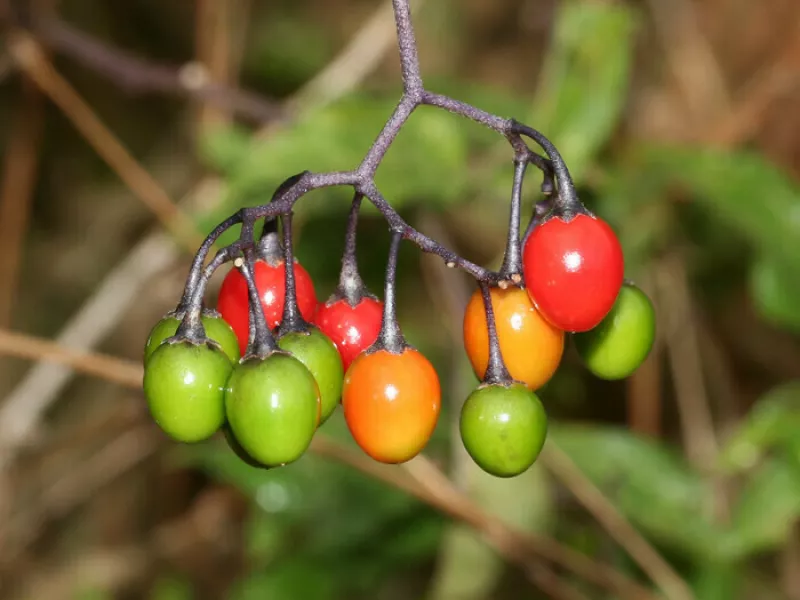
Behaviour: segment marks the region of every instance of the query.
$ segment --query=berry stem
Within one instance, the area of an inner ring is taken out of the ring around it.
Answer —
[[[550,159],[558,186],[558,193],[554,201],[554,209],[558,211],[561,217],[567,219],[586,211],[579,199],[569,171],[561,155],[551,141],[540,132],[530,127],[511,119],[510,131],[516,134],[525,136],[533,140],[543,149]]]
[[[489,358],[487,368],[483,380],[483,384],[498,384],[507,385],[513,382],[505,364],[503,359],[498,337],[489,286],[485,283],[481,282],[479,284],[484,305],[489,339]]]
[[[272,217],[266,217],[264,221],[263,229],[256,248],[256,258],[265,262],[275,268],[283,259],[283,250],[281,246],[276,218]]]
[[[195,283],[193,290],[194,295],[187,300],[184,292],[184,298],[174,312],[177,316],[183,314],[182,320],[176,332],[175,336],[196,343],[201,343],[207,340],[205,329],[202,323],[203,299],[208,282],[216,270],[223,264],[231,260],[233,251],[231,246],[219,250],[214,258],[201,272]]]
[[[401,63],[403,86],[405,93],[420,93],[423,89],[423,82],[421,77],[417,46],[410,11],[409,0],[392,0],[395,21],[397,32],[399,54]]]
[[[548,213],[552,208],[552,202],[550,198],[547,198],[536,203],[522,240],[523,245],[536,227]]]
[[[407,345],[398,323],[396,312],[396,283],[397,263],[400,243],[403,238],[403,233],[393,230],[387,263],[384,296],[384,307],[381,328],[373,349],[382,349],[394,354],[401,354]]]
[[[520,236],[521,216],[521,200],[524,177],[528,162],[525,158],[517,158],[514,162],[514,175],[510,208],[509,226],[504,260],[500,272],[503,280],[510,280],[515,284],[519,284],[522,280],[522,265]]]
[[[255,256],[252,248],[244,250],[244,258],[237,259],[235,265],[240,271],[246,281],[248,289],[250,318],[249,325],[249,339],[244,358],[253,358],[264,359],[278,349],[275,339],[269,329],[254,278],[254,268]]]
[[[365,287],[358,270],[356,251],[356,243],[359,212],[363,197],[361,193],[356,193],[353,199],[348,217],[344,250],[337,294],[345,299],[351,307],[355,307],[367,293]]]
[[[283,232],[285,286],[285,295],[282,319],[278,332],[278,338],[290,332],[307,332],[309,325],[302,317],[297,303],[296,282],[294,267],[295,263],[293,251],[292,228],[293,213],[289,212],[281,216]]]

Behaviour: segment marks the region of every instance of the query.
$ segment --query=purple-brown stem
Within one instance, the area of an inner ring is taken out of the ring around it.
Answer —
[[[502,385],[507,385],[513,382],[505,364],[502,355],[498,338],[489,285],[481,281],[479,284],[483,301],[486,318],[489,341],[489,358],[487,368],[483,380],[483,384]]]
[[[250,314],[249,329],[249,342],[244,356],[245,360],[253,358],[264,359],[278,349],[277,343],[268,326],[255,281],[253,268],[255,260],[253,248],[244,250],[244,258],[236,261],[236,266],[246,280],[248,290]]]
[[[522,267],[520,236],[521,219],[520,215],[522,203],[521,199],[525,173],[528,163],[525,159],[514,159],[514,174],[510,207],[509,227],[504,258],[500,273],[504,281],[509,279],[515,284],[519,284],[522,280]]]
[[[355,307],[366,296],[373,297],[367,290],[360,276],[357,263],[356,248],[357,229],[359,212],[363,197],[361,193],[356,193],[352,202],[348,217],[343,256],[338,287],[334,295],[335,298],[343,298],[351,307]]]
[[[212,245],[223,231],[240,223],[243,231],[235,244],[238,253],[252,247],[254,223],[259,219],[272,219],[292,211],[294,205],[302,196],[315,189],[342,185],[349,186],[376,206],[388,223],[391,230],[417,245],[422,251],[439,255],[449,267],[460,267],[481,283],[493,284],[504,280],[502,274],[485,269],[467,260],[411,227],[392,207],[376,186],[374,176],[388,150],[401,129],[416,108],[423,104],[440,108],[474,121],[503,135],[512,146],[517,161],[533,164],[543,172],[542,192],[549,195],[557,187],[554,208],[564,219],[585,211],[577,196],[570,174],[560,154],[550,141],[538,131],[514,120],[494,115],[459,100],[426,90],[423,86],[414,31],[410,15],[409,0],[392,0],[397,29],[399,53],[403,78],[403,93],[395,109],[358,166],[354,170],[323,173],[304,172],[290,178],[279,187],[270,203],[241,209],[214,229],[198,250],[188,277],[182,306],[187,309],[203,300],[195,292],[202,273],[202,267]],[[522,138],[530,138],[545,150],[547,159],[532,151]],[[509,257],[513,271],[514,256]]]
[[[282,320],[277,333],[279,337],[291,332],[308,332],[309,325],[301,315],[297,301],[295,270],[295,263],[293,251],[293,239],[292,224],[293,214],[290,212],[282,215],[281,220],[283,232],[285,286],[285,295]]]
[[[392,236],[387,263],[385,281],[383,316],[381,327],[377,340],[368,351],[385,350],[394,354],[400,354],[407,348],[407,344],[399,326],[396,313],[396,278],[399,247],[403,237],[402,232],[392,232]]]

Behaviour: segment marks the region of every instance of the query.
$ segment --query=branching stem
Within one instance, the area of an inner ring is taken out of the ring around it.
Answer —
[[[276,191],[269,203],[241,209],[216,227],[201,245],[194,259],[179,308],[186,311],[185,325],[181,329],[186,335],[198,335],[202,333],[194,322],[201,309],[203,295],[197,291],[205,289],[204,265],[211,247],[224,231],[236,225],[242,225],[239,239],[226,249],[225,261],[243,255],[251,255],[256,244],[253,237],[255,223],[262,218],[269,221],[291,213],[296,202],[310,191],[333,186],[348,186],[354,188],[355,198],[351,214],[339,292],[352,303],[363,289],[355,265],[355,252],[350,246],[355,244],[355,214],[363,197],[371,202],[383,216],[394,235],[393,245],[403,238],[417,245],[424,252],[436,254],[450,267],[458,267],[470,274],[480,283],[505,285],[520,283],[522,270],[519,237],[521,195],[525,168],[530,163],[543,172],[542,192],[547,195],[558,192],[552,203],[560,215],[568,217],[584,210],[578,199],[571,177],[561,155],[549,140],[539,132],[514,120],[497,116],[454,98],[426,90],[423,85],[414,30],[411,20],[409,0],[392,0],[398,37],[398,44],[403,82],[403,93],[393,112],[358,166],[350,171],[319,173],[304,172],[287,179]],[[375,183],[375,173],[396,137],[415,109],[422,105],[432,106],[469,119],[501,134],[508,140],[514,152],[515,174],[511,209],[509,242],[503,267],[500,272],[490,271],[462,257],[410,226],[397,212],[382,194]],[[542,148],[547,156],[542,156],[530,149],[524,138],[532,140]],[[287,286],[292,278],[287,276]]]

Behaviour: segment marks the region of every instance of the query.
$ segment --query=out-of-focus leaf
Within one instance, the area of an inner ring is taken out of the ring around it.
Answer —
[[[191,585],[184,579],[174,576],[163,576],[157,580],[153,586],[150,596],[150,600],[190,600],[194,597]]]
[[[71,595],[72,600],[114,600],[111,592],[101,589],[90,587],[85,587],[79,589]]]
[[[726,442],[721,451],[719,461],[721,468],[728,472],[742,471],[753,467],[770,449],[796,439],[800,430],[800,381],[793,381],[781,385],[771,390],[755,403],[749,414],[741,422],[738,428]]]
[[[733,557],[744,558],[748,555],[778,548],[784,544],[792,529],[789,525],[795,521],[800,514],[800,473],[796,466],[779,457],[766,462],[751,475],[738,499],[731,520],[731,529],[726,546]]]
[[[674,224],[671,212],[671,207],[665,198],[664,182],[635,165],[620,164],[608,169],[600,184],[596,187],[597,197],[595,202],[589,206],[613,227],[619,238],[624,250],[626,270],[629,274],[648,262],[650,258],[670,242]]]
[[[249,132],[237,126],[220,126],[204,133],[200,138],[198,148],[201,158],[216,169],[225,173],[234,172],[238,166],[246,157],[252,143],[252,137]]]
[[[228,172],[228,195],[223,207],[207,225],[209,229],[215,221],[240,206],[266,202],[279,183],[289,176],[306,170],[317,171],[351,170],[359,164],[394,108],[396,99],[378,98],[356,95],[301,117],[298,122],[275,132],[265,140],[251,140],[246,150],[242,149],[240,140],[234,132],[215,130],[204,141],[204,154]],[[414,202],[425,202],[427,206],[451,202],[462,198],[466,188],[468,145],[463,121],[443,111],[423,106],[414,113],[398,135],[376,175],[376,183],[395,209]],[[334,197],[350,197],[353,192],[344,190],[333,193],[329,190],[314,193],[304,204],[314,211],[323,211]],[[334,203],[338,210],[346,211],[347,202]]]
[[[632,54],[632,43],[635,20],[631,9],[619,3],[604,3],[583,0],[561,3],[555,26],[554,38],[546,59],[531,118],[558,147],[574,177],[578,180],[582,177],[598,151],[607,141],[616,126],[625,102],[630,73]]]
[[[700,567],[699,572],[693,577],[691,581],[697,600],[731,600],[738,597],[742,586],[742,571],[739,565],[707,563]]]
[[[312,565],[317,577],[326,581],[324,589],[307,592],[325,594],[350,590],[369,590],[379,582],[403,569],[431,559],[437,550],[444,521],[442,517],[412,497],[344,465],[329,461],[309,453],[288,467],[265,471],[246,466],[223,444],[206,444],[183,449],[182,458],[205,468],[212,475],[237,487],[253,499],[253,513],[248,521],[247,542],[249,559],[256,565],[268,566],[269,573],[242,585],[244,590],[263,585],[278,586],[289,576],[282,573],[287,560],[293,573],[303,565]],[[348,433],[340,410],[324,424],[325,435],[341,439]],[[287,540],[293,540],[288,551]]]
[[[320,570],[312,561],[298,560],[276,565],[268,570],[254,573],[239,582],[234,587],[230,596],[231,600],[264,600],[273,598],[284,600],[331,600],[336,597],[335,574]]]
[[[640,163],[652,177],[684,186],[692,192],[695,199],[705,204],[717,216],[730,224],[757,249],[782,258],[790,265],[800,265],[800,245],[796,243],[800,236],[800,189],[782,171],[759,155],[742,151],[733,152],[708,148],[671,146],[640,150]]]
[[[286,529],[286,523],[276,518],[272,515],[259,510],[253,510],[250,514],[244,528],[245,534],[246,553],[250,561],[254,564],[264,564],[278,556]]]
[[[246,55],[245,67],[246,71],[257,73],[260,78],[267,81],[273,91],[288,93],[304,83],[322,68],[331,59],[330,42],[330,29],[324,26],[323,22],[307,18],[309,16],[301,11],[290,14],[280,11],[274,11],[261,30],[253,38],[255,42]]]
[[[774,324],[794,331],[800,332],[800,270],[800,264],[788,265],[782,258],[762,256],[751,266],[750,277],[750,288],[756,307],[765,318]]]
[[[472,499],[489,513],[498,517],[516,529],[541,533],[548,530],[555,521],[553,517],[554,508],[549,479],[541,466],[536,464],[517,478],[501,479],[488,474],[478,467],[461,447],[453,455],[454,468],[464,480],[466,491]],[[503,571],[504,562],[475,530],[453,522],[448,528],[441,545],[436,575],[427,596],[428,600],[481,600],[490,597]],[[468,381],[467,389],[473,384],[474,376],[465,358],[461,363],[463,381]]]
[[[539,532],[547,531],[553,522],[553,500],[550,493],[549,480],[541,467],[536,465],[520,476],[509,479],[499,479],[484,472],[473,462],[466,471],[469,483],[467,488],[471,497],[489,513],[499,517],[515,529]],[[455,597],[461,600],[482,600],[490,596],[503,570],[503,561],[473,529],[453,523],[448,530],[441,547],[437,575],[428,596],[429,600],[448,600]]]
[[[681,458],[656,442],[617,428],[599,426],[553,425],[549,434],[592,481],[602,489],[631,521],[660,543],[686,553],[698,560],[722,559],[722,531],[713,524],[711,517],[713,502],[712,490]]]

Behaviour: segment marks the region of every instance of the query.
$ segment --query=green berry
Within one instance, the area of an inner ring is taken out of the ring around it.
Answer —
[[[333,413],[341,398],[344,375],[341,357],[332,341],[316,327],[310,327],[308,332],[293,332],[285,335],[277,342],[280,348],[290,353],[304,364],[313,375],[319,388],[321,407],[320,421],[324,422]]]
[[[540,453],[545,441],[547,429],[547,417],[539,398],[523,384],[515,383],[508,385],[493,384],[479,386],[468,398],[462,408],[460,420],[460,433],[466,450],[477,464],[488,473],[500,477],[511,477],[521,474],[533,464]]]
[[[576,348],[590,371],[599,378],[610,380],[618,380],[629,376],[643,363],[652,348],[655,338],[656,323],[654,307],[646,294],[633,284],[626,283],[621,289],[616,301],[610,312],[596,328],[573,336]]]
[[[236,438],[229,424],[226,423],[222,428],[226,441],[233,452],[245,463],[256,468],[266,468],[262,464],[253,459],[244,449]]]
[[[220,344],[222,349],[232,362],[238,362],[240,355],[238,340],[231,326],[220,317],[205,313],[202,317],[202,322],[206,331],[206,336]],[[145,364],[163,341],[175,335],[180,324],[181,320],[173,316],[165,316],[152,329],[145,347],[144,360]]]
[[[309,447],[317,426],[319,406],[319,390],[312,374],[299,360],[283,352],[276,352],[263,360],[248,360],[236,366],[230,378],[225,396],[225,405],[228,422],[236,439],[247,454],[259,463],[270,467],[286,464],[298,459]]]
[[[206,439],[215,433],[225,422],[224,401],[225,387],[232,370],[232,364],[226,355],[218,348],[209,344],[195,345],[187,342],[161,344],[150,358],[145,368],[143,388],[151,414],[156,423],[171,437],[180,442],[196,442]]]

